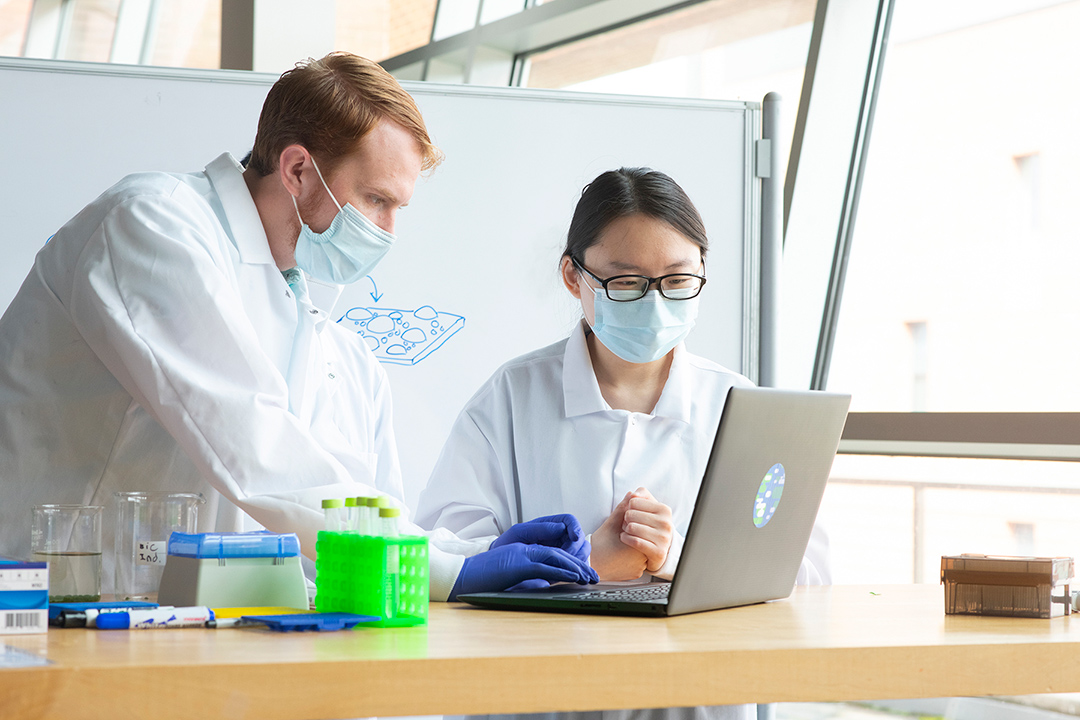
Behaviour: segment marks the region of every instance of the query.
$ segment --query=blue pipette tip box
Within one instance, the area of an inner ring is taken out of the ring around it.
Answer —
[[[250,532],[190,533],[172,532],[167,545],[167,560],[159,588],[158,599],[159,603],[177,606],[241,607],[266,607],[275,606],[305,608],[310,606],[301,562],[299,538],[295,533],[278,534],[265,531]]]
[[[167,552],[169,557],[177,556],[203,559],[262,558],[278,558],[300,556],[300,546],[298,536],[294,533],[277,534],[266,531],[253,532],[187,533],[173,532],[168,541]]]
[[[265,624],[269,629],[280,632],[303,631],[333,631],[350,629],[361,623],[378,621],[383,618],[375,616],[336,612],[332,613],[316,613],[285,615],[242,616],[244,620],[257,622]]]

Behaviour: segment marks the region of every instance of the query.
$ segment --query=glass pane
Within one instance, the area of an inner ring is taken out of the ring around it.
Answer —
[[[690,7],[532,55],[528,60],[525,85],[531,87],[631,94],[759,101],[770,91],[782,94],[780,168],[784,173],[798,105],[815,7],[815,0],[709,0]]]
[[[33,0],[0,0],[0,55],[7,56],[17,56],[21,55],[31,11]]]
[[[156,20],[156,32],[152,39],[152,50],[149,65],[195,68],[220,68],[221,14],[221,0],[158,0],[158,12]]]
[[[70,24],[58,55],[59,59],[99,62],[108,62],[119,8],[120,0],[75,0],[70,11]]]
[[[1073,30],[1080,25],[1080,3],[1043,0],[959,1],[908,0],[896,3],[829,376],[829,389],[851,392],[855,411],[1075,411],[1080,404],[1080,384],[1074,381],[1080,362],[1080,318],[1075,287],[1080,265],[1080,235],[1074,218],[1080,180],[1073,168],[1080,153],[1080,97],[1061,89],[1075,87],[1080,73],[1080,49]]]
[[[939,583],[940,556],[967,553],[1080,557],[1080,534],[1076,533],[1076,518],[1080,516],[1080,464],[1069,462],[888,457],[843,455],[837,456],[818,516],[829,534],[834,584]]]
[[[437,0],[336,0],[336,47],[378,61],[415,49],[430,42]]]
[[[525,9],[525,4],[524,0],[485,0],[481,12],[480,24],[486,24],[508,16],[512,15]]]
[[[476,26],[480,0],[441,0],[438,5],[433,40],[438,40],[465,32],[472,29]]]

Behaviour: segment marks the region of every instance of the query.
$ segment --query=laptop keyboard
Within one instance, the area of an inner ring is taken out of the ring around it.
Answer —
[[[649,602],[668,599],[671,583],[653,585],[615,590],[589,591],[562,596],[573,599],[619,601],[642,602]]]

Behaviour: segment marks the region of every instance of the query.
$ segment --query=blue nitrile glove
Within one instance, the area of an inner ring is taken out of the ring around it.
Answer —
[[[492,542],[488,550],[512,543],[534,544],[559,548],[583,561],[588,562],[591,550],[587,537],[575,516],[571,514],[558,514],[538,518],[525,522],[516,524]]]
[[[558,548],[532,544],[512,543],[466,558],[448,600],[453,601],[460,594],[476,592],[501,591],[518,585],[526,581],[539,581],[545,584],[557,582],[573,582],[584,584],[599,582],[596,573],[587,563]]]

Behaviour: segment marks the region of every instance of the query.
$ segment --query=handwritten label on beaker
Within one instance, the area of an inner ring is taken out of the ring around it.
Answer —
[[[138,541],[136,545],[136,564],[141,565],[158,565],[165,566],[167,557],[167,541]]]

